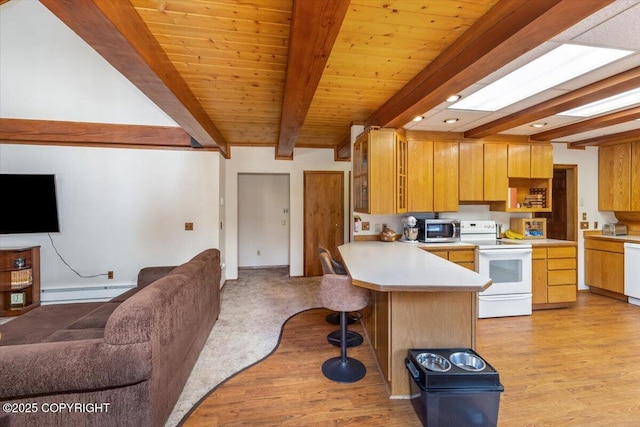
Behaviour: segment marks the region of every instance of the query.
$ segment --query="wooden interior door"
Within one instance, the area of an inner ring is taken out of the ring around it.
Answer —
[[[315,276],[322,275],[322,270],[318,254],[318,247],[323,246],[333,253],[334,258],[338,257],[337,247],[344,243],[344,171],[304,171],[304,276]]]

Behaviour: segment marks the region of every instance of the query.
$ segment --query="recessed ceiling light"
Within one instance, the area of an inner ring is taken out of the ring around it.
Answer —
[[[613,96],[560,113],[558,115],[572,116],[577,117],[589,117],[635,104],[640,103],[640,88],[638,88]]]
[[[454,102],[458,101],[461,97],[461,95],[451,95],[453,96],[449,96],[446,100],[448,102]]]
[[[529,126],[536,128],[541,128],[547,125],[547,123],[545,122],[543,123],[534,123]]]
[[[455,123],[460,120],[457,118],[448,118],[443,121],[444,123],[451,124]]]
[[[496,111],[536,94],[591,71],[633,53],[632,51],[570,44],[560,46],[532,61],[447,108],[486,111]]]
[[[423,120],[424,118],[424,116],[416,116],[413,120],[414,122],[418,122]]]

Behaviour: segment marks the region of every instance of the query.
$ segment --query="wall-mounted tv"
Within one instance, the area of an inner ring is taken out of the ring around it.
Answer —
[[[49,174],[0,174],[0,187],[3,201],[0,210],[0,234],[39,233],[59,232],[59,227],[56,192],[55,175]]]

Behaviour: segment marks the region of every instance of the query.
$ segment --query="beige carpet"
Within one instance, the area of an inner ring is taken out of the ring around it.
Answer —
[[[259,361],[269,355],[277,344],[283,325],[288,318],[301,311],[321,306],[316,299],[320,277],[303,278],[289,278],[287,268],[240,269],[238,280],[227,282],[222,290],[221,301],[221,313],[196,363],[183,391],[166,424],[167,427],[177,426],[194,405],[219,383],[241,370]]]

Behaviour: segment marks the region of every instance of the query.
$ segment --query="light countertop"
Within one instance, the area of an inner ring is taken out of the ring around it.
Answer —
[[[443,259],[424,250],[417,245],[398,242],[364,241],[346,243],[338,248],[345,265],[355,285],[364,287],[378,291],[420,291],[443,292],[467,291],[477,292],[485,290],[492,283],[490,278],[483,276],[456,264]]]
[[[574,246],[578,243],[574,241],[565,240],[551,239],[521,239],[523,240],[516,239],[502,239],[502,240],[510,242],[519,243],[525,243],[535,245],[543,245],[547,246],[556,245],[562,245],[566,246],[569,245]]]
[[[640,243],[640,236],[634,235],[624,235],[612,236],[597,234],[591,235],[585,235],[585,238],[594,238],[600,240],[606,240],[620,242]]]

